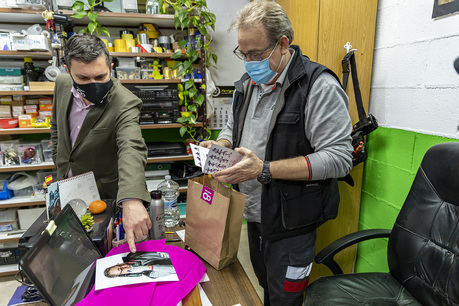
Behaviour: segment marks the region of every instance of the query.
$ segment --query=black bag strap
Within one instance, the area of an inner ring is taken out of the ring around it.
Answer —
[[[343,75],[343,86],[346,91],[349,76],[349,72],[351,72],[357,109],[360,121],[366,120],[367,116],[363,104],[358,78],[354,51],[351,51],[345,55],[342,61]]]

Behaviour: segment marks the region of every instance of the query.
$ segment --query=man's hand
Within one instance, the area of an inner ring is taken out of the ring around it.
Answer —
[[[210,140],[201,142],[199,145],[206,148],[210,148],[212,144],[217,144],[215,145],[223,146],[229,148],[233,147],[232,146],[231,142],[225,139],[221,139],[218,141]]]
[[[136,251],[135,242],[142,240],[148,235],[148,232],[152,225],[148,214],[142,202],[136,198],[132,200],[127,200],[122,203],[123,212],[122,215],[124,229],[131,253],[135,253]]]
[[[261,174],[263,167],[263,161],[258,158],[253,152],[245,148],[236,148],[235,151],[240,153],[244,156],[242,160],[233,166],[231,167],[217,172],[212,175],[217,180],[225,183],[234,184],[257,178]]]

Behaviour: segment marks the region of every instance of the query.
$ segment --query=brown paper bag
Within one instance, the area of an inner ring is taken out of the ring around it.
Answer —
[[[202,258],[212,265],[215,269],[219,270],[234,262],[237,258],[237,254],[239,245],[245,198],[244,194],[228,188],[217,181],[207,176],[202,176],[197,178],[189,179],[188,183],[186,217],[185,243],[189,246]]]

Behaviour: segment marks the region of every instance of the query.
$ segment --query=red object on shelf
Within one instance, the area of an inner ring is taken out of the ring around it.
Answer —
[[[0,128],[5,129],[12,128],[16,128],[18,125],[18,119],[16,118],[7,118],[5,119],[0,119]]]

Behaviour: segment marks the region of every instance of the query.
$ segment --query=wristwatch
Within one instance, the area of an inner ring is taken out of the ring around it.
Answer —
[[[257,178],[258,181],[262,184],[267,184],[271,182],[272,178],[270,171],[270,162],[268,161],[264,161],[263,164],[262,172],[260,174]]]

